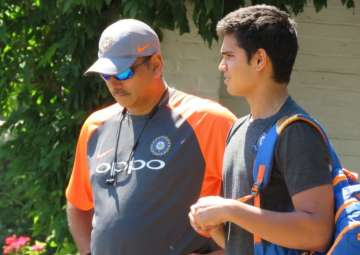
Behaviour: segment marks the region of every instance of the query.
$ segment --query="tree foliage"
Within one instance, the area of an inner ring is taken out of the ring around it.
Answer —
[[[0,159],[2,163],[0,169],[0,239],[11,232],[19,234],[27,233],[39,238],[47,238],[50,245],[50,253],[67,254],[73,250],[66,225],[64,192],[71,168],[76,140],[81,124],[90,112],[112,101],[99,78],[83,77],[82,72],[96,59],[98,38],[101,32],[105,27],[119,18],[134,17],[142,20],[153,26],[161,37],[161,29],[178,30],[180,34],[189,32],[189,22],[187,14],[187,4],[182,0],[134,0],[128,1],[98,0],[1,0],[0,6],[0,113],[3,123],[0,129],[2,140],[0,148]],[[244,5],[246,1],[192,0],[193,9],[192,18],[200,34],[209,44],[216,38],[215,29],[217,21],[228,12]],[[307,0],[252,0],[251,4],[264,3],[276,5],[283,9],[296,14],[303,11]],[[316,11],[326,6],[326,0],[313,0]],[[338,0],[351,9],[354,5],[354,0]]]

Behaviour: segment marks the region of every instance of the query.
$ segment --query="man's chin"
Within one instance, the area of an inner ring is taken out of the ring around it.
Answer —
[[[129,105],[131,105],[131,103],[129,99],[131,99],[127,96],[114,96],[115,101],[120,105],[123,107],[128,108]]]
[[[231,86],[230,87],[228,83],[226,86],[227,93],[232,96],[236,96],[236,94],[234,90],[233,90]]]
[[[230,86],[226,86],[227,93],[232,96],[240,97],[244,96],[244,94],[237,90],[232,89],[232,87]]]

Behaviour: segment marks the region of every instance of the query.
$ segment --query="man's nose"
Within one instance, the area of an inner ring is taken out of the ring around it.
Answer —
[[[225,72],[227,68],[226,64],[225,64],[223,59],[222,58],[218,66],[218,70],[221,72]]]

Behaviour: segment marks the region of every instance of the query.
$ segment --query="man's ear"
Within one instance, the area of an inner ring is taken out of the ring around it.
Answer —
[[[259,48],[253,55],[253,60],[252,58],[253,63],[255,66],[256,71],[260,71],[264,70],[264,69],[268,64],[269,59],[267,54],[265,50],[261,48]]]
[[[151,67],[153,72],[155,76],[159,78],[162,77],[163,73],[163,59],[161,55],[160,54],[156,54],[152,56],[151,61]]]

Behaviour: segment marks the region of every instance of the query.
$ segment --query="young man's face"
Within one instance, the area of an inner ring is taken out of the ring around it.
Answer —
[[[253,90],[256,83],[256,72],[251,60],[248,64],[247,56],[245,50],[239,47],[235,38],[233,34],[229,34],[224,36],[224,38],[221,49],[221,60],[218,67],[220,71],[224,73],[224,82],[226,87],[229,94],[235,96],[245,96],[249,94]]]

